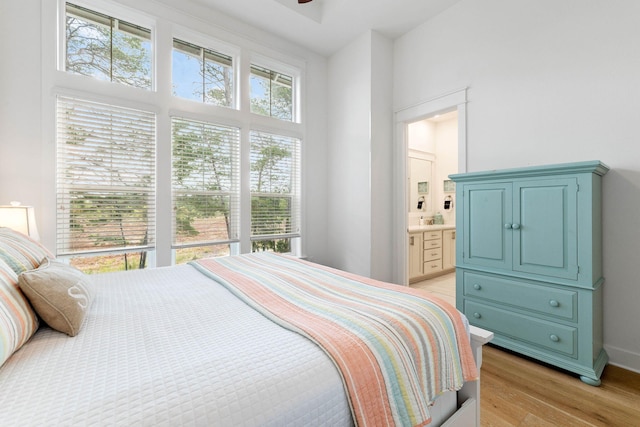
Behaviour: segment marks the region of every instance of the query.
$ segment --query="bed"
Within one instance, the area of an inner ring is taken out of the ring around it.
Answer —
[[[336,282],[351,281],[359,288],[373,288],[386,299],[397,287],[277,254],[253,254],[170,267],[86,276],[55,260],[48,250],[26,237],[0,227],[0,283],[4,283],[4,321],[0,311],[0,326],[3,340],[0,355],[0,426],[37,426],[42,425],[295,426],[408,425],[405,421],[386,420],[381,414],[362,419],[355,411],[376,413],[378,408],[349,389],[351,377],[370,377],[362,363],[343,372],[339,369],[340,354],[326,350],[323,335],[300,329],[301,321],[281,319],[257,305],[270,282],[309,282],[323,276],[322,291]],[[435,405],[429,404],[427,417],[415,425],[479,426],[479,379],[443,385],[456,390],[436,394]],[[74,307],[60,305],[51,318],[51,300],[43,309],[37,284],[55,287],[64,282]],[[471,352],[479,373],[482,345],[491,339],[491,333],[469,326],[461,316],[465,336],[456,338],[471,345],[465,351]],[[32,321],[11,320],[7,307],[13,307],[14,315],[39,313]],[[316,306],[316,295],[303,286],[304,304]],[[447,341],[443,336],[457,328],[447,326],[451,331],[432,335],[432,341]],[[452,362],[442,363],[439,372],[457,369]],[[244,294],[252,286],[258,289],[260,296]],[[402,404],[389,400],[392,412]],[[432,298],[428,304],[447,304]]]

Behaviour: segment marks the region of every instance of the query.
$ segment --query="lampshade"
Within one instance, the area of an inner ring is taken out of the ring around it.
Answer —
[[[39,240],[39,236],[35,218],[35,211],[33,207],[29,206],[23,206],[16,202],[12,202],[11,205],[0,206],[0,226],[7,227],[15,230],[29,236],[35,240]]]

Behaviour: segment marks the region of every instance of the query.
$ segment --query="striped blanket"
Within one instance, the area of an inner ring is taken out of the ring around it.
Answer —
[[[430,423],[429,407],[442,392],[460,389],[464,381],[475,380],[478,376],[464,323],[458,311],[448,303],[417,290],[381,282],[290,257],[271,253],[257,253],[237,256],[207,259],[191,262],[195,267],[226,287],[238,297],[273,321],[314,341],[328,354],[339,370],[349,399],[355,424],[359,426],[421,426]]]

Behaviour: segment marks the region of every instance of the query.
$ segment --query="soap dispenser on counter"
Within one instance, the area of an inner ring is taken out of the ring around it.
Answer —
[[[437,224],[441,225],[444,224],[444,219],[440,212],[438,212],[434,215],[433,220],[433,224]]]

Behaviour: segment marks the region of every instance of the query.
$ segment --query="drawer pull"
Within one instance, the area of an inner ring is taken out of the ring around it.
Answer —
[[[551,337],[549,337],[551,341],[555,342],[559,342],[560,340],[560,339],[557,335],[553,334],[551,335],[549,336]]]
[[[474,284],[473,287],[476,290],[481,290],[482,286],[479,284]]]
[[[479,319],[482,317],[480,313],[476,312],[473,313],[474,318]]]
[[[559,307],[560,304],[559,303],[557,300],[550,300],[549,303],[550,306],[555,307]]]
[[[511,228],[515,230],[520,229],[521,227],[521,225],[517,223],[513,223]]]
[[[505,223],[504,226],[505,229],[510,229],[512,228],[512,224],[510,223]]]

